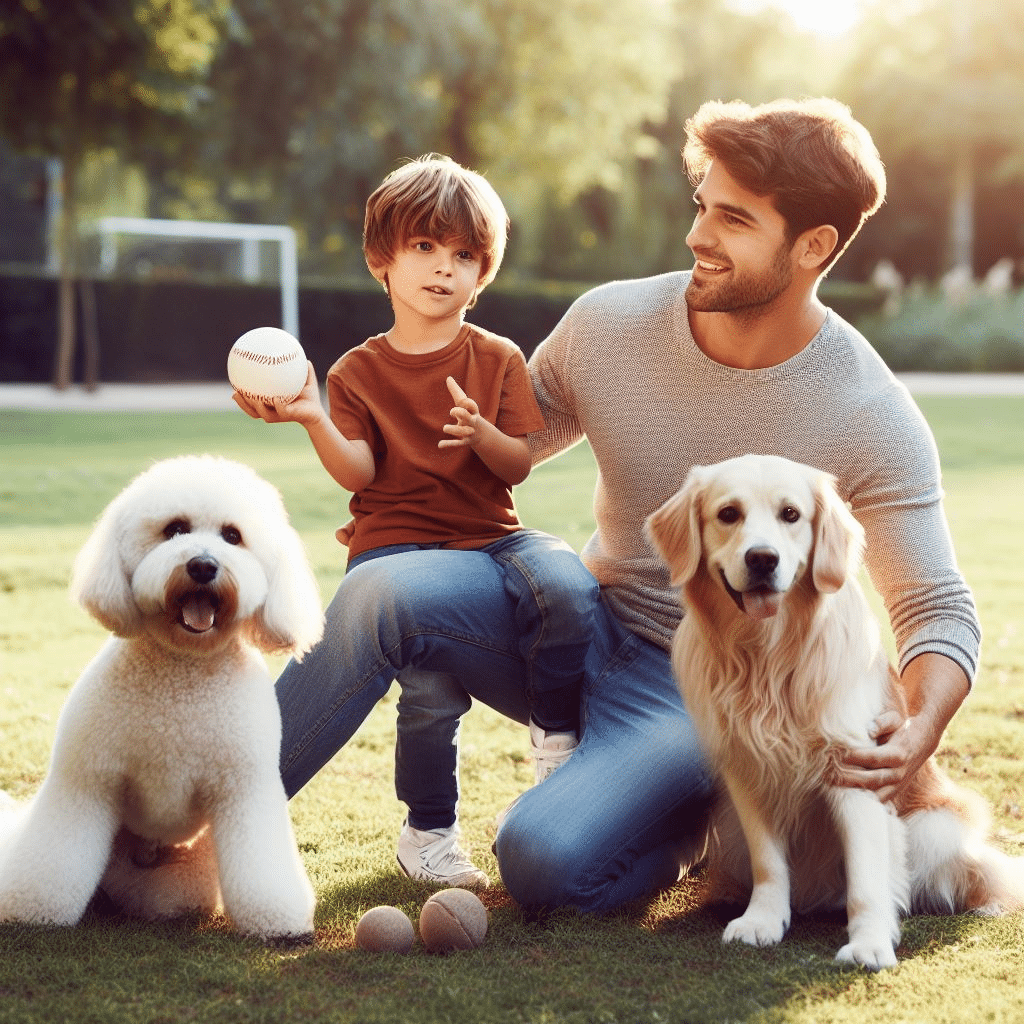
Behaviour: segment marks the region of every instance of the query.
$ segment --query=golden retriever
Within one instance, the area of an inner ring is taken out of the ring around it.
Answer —
[[[862,529],[837,494],[831,476],[779,457],[748,455],[708,467],[695,467],[680,490],[647,520],[648,534],[681,590],[684,615],[673,640],[673,668],[694,723],[729,797],[718,802],[709,855],[712,878],[750,896],[746,911],[727,926],[722,939],[766,946],[782,940],[792,911],[846,907],[849,937],[836,959],[875,970],[895,965],[901,913],[1001,912],[1024,907],[1024,864],[987,845],[988,814],[982,799],[955,787],[930,759],[892,805],[867,790],[829,785],[842,749],[872,744],[871,724],[883,710],[906,711],[901,687],[884,651],[876,622],[857,579],[864,541]]]

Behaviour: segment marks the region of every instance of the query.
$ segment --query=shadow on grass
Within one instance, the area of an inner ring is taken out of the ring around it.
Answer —
[[[704,904],[700,881],[689,881],[601,918],[562,909],[539,918],[523,913],[500,884],[480,894],[491,918],[487,939],[479,949],[442,956],[427,953],[418,941],[409,955],[371,953],[354,948],[354,924],[365,910],[380,904],[398,905],[413,919],[435,888],[386,870],[321,891],[315,947],[285,955],[234,934],[224,921],[192,918],[155,925],[92,909],[80,927],[68,929],[0,926],[0,999],[20,1010],[12,1019],[157,1022],[204,1018],[243,1022],[294,1019],[309,1021],[499,1024],[543,1021],[549,1024],[762,1021],[788,1020],[790,1005],[821,1004],[865,985],[869,990],[899,981],[838,965],[832,960],[846,933],[842,914],[799,917],[780,946],[763,949],[721,944],[721,929],[739,908]],[[959,917],[908,919],[900,955],[904,963],[964,942],[985,925],[981,918]]]

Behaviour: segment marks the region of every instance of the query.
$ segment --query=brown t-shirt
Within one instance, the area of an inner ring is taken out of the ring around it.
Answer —
[[[351,497],[352,524],[338,531],[339,540],[348,542],[350,559],[368,549],[399,543],[441,543],[454,548],[477,548],[520,528],[509,485],[495,475],[469,447],[439,448],[454,402],[444,381],[450,375],[479,406],[481,415],[509,436],[520,436],[545,427],[521,350],[512,342],[467,323],[447,347],[422,355],[403,354],[392,347],[384,336],[376,336],[342,356],[328,372],[327,387],[331,419],[345,437],[367,441],[375,457],[376,475],[369,487]]]

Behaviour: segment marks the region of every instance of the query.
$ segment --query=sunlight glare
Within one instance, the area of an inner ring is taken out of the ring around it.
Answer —
[[[788,14],[799,28],[824,36],[837,37],[850,29],[857,22],[860,13],[861,0],[732,0],[731,6],[743,13],[773,8]]]

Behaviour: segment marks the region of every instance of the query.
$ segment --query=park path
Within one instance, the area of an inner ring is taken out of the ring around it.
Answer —
[[[55,411],[221,411],[235,409],[229,383],[218,383],[144,385],[130,384],[104,384],[92,393],[77,386],[61,391],[42,384],[0,384],[0,410]],[[1024,395],[1024,374],[992,374],[909,373],[899,375],[914,395]]]

